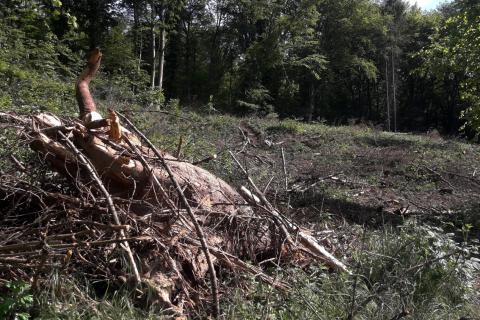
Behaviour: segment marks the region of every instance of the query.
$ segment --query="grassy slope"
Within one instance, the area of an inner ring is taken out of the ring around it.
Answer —
[[[226,150],[242,151],[239,155],[245,162],[261,186],[266,184],[274,176],[271,192],[283,185],[283,171],[280,148],[284,148],[290,189],[305,189],[308,185],[317,184],[304,192],[293,192],[297,205],[324,205],[324,209],[356,221],[367,222],[367,218],[375,218],[382,212],[386,215],[403,215],[453,213],[474,208],[480,199],[480,177],[476,174],[480,167],[480,146],[452,139],[444,139],[437,135],[420,135],[380,132],[367,127],[330,127],[318,124],[309,125],[289,120],[285,121],[254,119],[241,119],[225,116],[202,116],[187,113],[183,118],[158,116],[150,132],[162,147],[175,152],[180,135],[186,142],[183,149],[184,157],[193,160],[214,152],[219,154],[219,161],[208,167],[225,178],[239,184],[233,173],[232,163]],[[250,140],[245,146],[245,136]]]
[[[478,286],[478,264],[462,258],[446,259],[437,265],[433,264],[411,275],[412,266],[418,265],[464,246],[474,250],[478,244],[480,224],[478,211],[480,180],[475,174],[480,165],[480,146],[453,139],[444,139],[437,135],[417,135],[380,132],[367,127],[331,127],[319,124],[309,125],[289,120],[245,118],[241,119],[225,116],[201,116],[196,113],[178,116],[148,115],[153,124],[149,132],[159,145],[174,153],[181,135],[186,142],[182,150],[184,159],[197,160],[211,153],[219,154],[218,161],[205,166],[237,186],[245,183],[226,151],[233,150],[249,169],[250,173],[263,189],[268,183],[267,194],[273,202],[296,221],[317,230],[319,235],[326,234],[324,242],[337,250],[336,254],[347,260],[364,279],[329,276],[317,270],[282,272],[278,275],[298,283],[297,290],[290,298],[278,297],[261,285],[250,293],[242,292],[236,296],[234,307],[227,303],[230,318],[258,318],[260,314],[276,318],[341,318],[349,316],[352,306],[359,319],[389,319],[408,311],[415,319],[452,318],[467,314],[475,314],[478,310],[478,297],[465,295],[474,286]],[[290,192],[285,191],[281,148],[284,149]],[[452,290],[452,284],[458,291]]]

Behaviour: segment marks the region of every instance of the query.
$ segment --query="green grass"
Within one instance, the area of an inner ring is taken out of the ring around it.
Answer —
[[[31,309],[31,313],[36,319],[49,320],[81,320],[85,319],[98,320],[158,320],[167,318],[163,313],[161,309],[153,307],[147,307],[139,305],[135,290],[124,288],[119,288],[113,287],[104,292],[100,295],[95,291],[90,282],[66,276],[59,276],[54,273],[46,280],[40,293],[34,295],[35,299],[35,306]]]
[[[335,235],[329,238],[337,256],[348,263],[355,275],[331,273],[316,264],[304,269],[287,266],[266,270],[272,275],[288,281],[293,289],[285,294],[274,291],[268,286],[249,279],[235,279],[243,284],[236,289],[227,283],[233,279],[224,278],[222,309],[226,319],[350,319],[391,319],[404,312],[410,313],[406,319],[457,319],[480,314],[478,296],[474,295],[471,282],[478,275],[467,256],[458,254],[435,260],[456,250],[467,249],[478,256],[474,248],[479,233],[477,192],[463,180],[455,180],[445,172],[453,172],[470,177],[474,168],[480,168],[480,147],[461,140],[436,139],[423,135],[386,133],[364,126],[331,127],[321,124],[306,124],[298,121],[254,118],[241,119],[226,115],[205,115],[173,108],[171,114],[136,113],[135,120],[160,148],[175,154],[180,136],[184,141],[181,158],[189,160],[198,160],[213,153],[219,154],[218,160],[203,166],[236,186],[246,183],[226,151],[241,151],[238,156],[248,167],[251,175],[262,189],[273,176],[267,195],[286,213],[302,214],[310,228],[335,230]],[[126,288],[116,288],[100,294],[92,289],[94,284],[74,276],[57,277],[53,275],[40,294],[33,292],[34,306],[16,306],[19,312],[27,311],[41,319],[163,319],[162,310],[139,304],[136,295]],[[417,196],[425,206],[436,205],[428,202],[445,183],[425,168],[434,168],[459,188],[441,204],[451,206],[452,214],[424,219],[397,217],[395,224],[379,223],[386,215],[378,210],[378,201],[388,201],[392,197]],[[287,196],[282,187],[283,171],[280,148],[284,148],[290,183],[335,174],[347,183],[326,179],[303,195],[290,195],[290,208],[286,208]],[[32,160],[31,152],[21,151],[11,133],[5,131],[1,142],[0,159],[3,168],[13,165],[8,159],[11,149],[19,149],[15,154],[25,164]],[[360,222],[354,219],[364,214],[379,216],[376,224],[369,225],[367,218]],[[251,143],[246,146],[239,126],[248,125]],[[376,191],[370,199],[354,195],[367,194]],[[467,208],[454,207],[461,201]],[[265,140],[281,144],[268,146]],[[430,227],[438,224],[442,229]]]
[[[237,277],[242,284],[239,288],[226,284],[222,304],[223,319],[350,319],[391,319],[403,312],[408,312],[410,319],[456,319],[478,315],[480,307],[474,300],[474,291],[465,281],[475,270],[464,266],[465,254],[461,252],[461,248],[438,229],[423,226],[413,222],[398,227],[384,226],[378,229],[365,229],[359,226],[349,226],[349,250],[345,253],[350,256],[351,275],[329,272],[321,266],[314,264],[305,269],[286,267],[267,269],[268,273],[289,283],[292,288],[285,294],[249,278]],[[134,292],[125,288],[107,292],[100,296],[88,285],[68,277],[53,274],[39,295],[35,295],[35,306],[20,306],[19,311],[28,311],[38,319],[110,319],[114,320],[141,319],[167,319],[160,309],[151,309],[140,306]]]
[[[451,241],[441,235],[426,228],[409,224],[401,228],[395,229],[387,227],[381,230],[362,233],[358,245],[353,252],[353,275],[339,274],[331,274],[315,266],[302,270],[298,269],[280,270],[279,274],[292,285],[292,289],[286,296],[273,291],[263,284],[254,283],[250,292],[237,291],[231,300],[224,302],[227,319],[347,319],[351,316],[355,319],[391,319],[403,312],[408,312],[410,319],[456,319],[478,315],[480,311],[479,305],[472,300],[473,292],[465,283],[466,272],[473,272],[462,268],[462,255],[456,255],[430,263],[426,263],[458,249]]]

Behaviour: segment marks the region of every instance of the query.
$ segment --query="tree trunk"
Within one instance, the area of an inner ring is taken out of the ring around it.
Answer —
[[[140,72],[142,59],[143,43],[143,35],[141,31],[140,30],[140,9],[137,3],[138,2],[134,2],[134,34],[135,38],[134,42],[135,46],[135,51],[138,55],[137,72]]]
[[[160,46],[159,51],[159,67],[158,72],[159,70],[159,76],[158,89],[162,91],[163,85],[164,71],[165,57],[166,37],[166,32],[165,27],[161,29],[160,37],[160,41],[159,46]]]
[[[388,60],[386,56],[385,58],[385,72],[386,90],[386,101],[387,119],[387,127],[388,131],[391,131],[390,109],[389,91],[389,87],[388,68]]]
[[[133,3],[133,12],[134,24],[133,28],[134,40],[134,46],[135,52],[138,52],[139,48],[139,33],[140,35],[139,29],[140,21],[139,23],[140,18],[139,16],[140,12],[138,3],[139,2],[135,1]]]
[[[137,72],[140,72],[142,63],[142,59],[143,45],[143,37],[140,33],[140,41],[138,51],[138,57]]]
[[[135,77],[135,80],[138,80],[138,75],[140,71],[141,66],[142,52],[142,42],[141,37],[142,37],[139,26],[140,26],[140,10],[138,2],[134,1],[133,4],[134,26],[134,50],[135,54],[138,53],[137,74]],[[132,88],[134,93],[137,93],[138,89],[136,83],[132,83]]]
[[[155,24],[155,9],[154,4],[155,3],[151,2],[151,76],[150,81],[152,91],[155,87],[155,83],[156,63],[156,45]]]
[[[367,104],[367,113],[366,118],[369,120],[371,120],[372,108],[372,100],[371,89],[370,80],[367,79],[367,90],[366,94]]]
[[[96,107],[92,96],[89,89],[89,82],[93,79],[99,68],[101,63],[102,55],[99,49],[95,48],[89,55],[87,66],[78,79],[76,83],[75,90],[76,98],[79,108],[79,115],[81,120],[87,115],[93,112],[96,112]]]
[[[190,53],[191,49],[191,44],[190,25],[190,21],[186,21],[185,36],[185,70],[187,74],[186,93],[188,102],[191,103],[192,99],[191,98],[191,78],[192,76],[190,70],[191,72],[191,57]]]
[[[375,100],[375,120],[381,119],[380,113],[380,95],[379,84],[376,82],[374,82],[374,88],[375,96],[374,94]]]
[[[393,103],[393,107],[394,127],[394,132],[398,131],[397,130],[397,119],[396,100],[396,92],[395,73],[395,66],[394,53],[394,49],[392,49],[391,57],[392,61],[391,60],[392,68],[392,87]]]
[[[164,71],[165,57],[166,37],[165,20],[165,9],[161,7],[161,11],[160,13],[162,25],[161,28],[159,40],[159,61],[158,72],[159,76],[158,87],[159,90],[162,90],[163,86]]]
[[[314,112],[315,110],[315,88],[313,80],[310,84],[309,101],[309,108],[307,117],[307,121],[310,122],[312,121]]]

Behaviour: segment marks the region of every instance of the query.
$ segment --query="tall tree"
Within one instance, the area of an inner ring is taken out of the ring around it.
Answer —
[[[467,122],[467,125],[476,130],[480,130],[480,22],[480,2],[469,0],[458,0],[445,8],[447,15],[441,26],[434,35],[432,43],[423,50],[422,54],[425,59],[424,71],[429,75],[441,81],[446,95],[447,106],[446,113],[450,122],[447,130],[452,131],[451,123],[454,123],[463,106],[459,101],[468,106],[463,112],[463,116]]]
[[[384,5],[384,9],[386,13],[390,18],[389,28],[390,46],[390,53],[391,75],[392,83],[391,81],[392,92],[393,124],[393,128],[396,133],[397,129],[397,60],[402,47],[401,43],[403,40],[403,32],[405,28],[405,19],[409,6],[407,2],[403,0],[385,0]]]

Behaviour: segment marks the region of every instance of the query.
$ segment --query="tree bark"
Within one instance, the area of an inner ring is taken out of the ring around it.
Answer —
[[[134,1],[133,3],[134,15],[134,21],[135,51],[138,55],[137,72],[140,72],[142,60],[143,44],[143,36],[141,31],[140,30],[140,15],[141,13],[138,2]]]
[[[394,132],[398,131],[397,130],[397,119],[396,100],[396,92],[395,73],[395,65],[394,54],[394,50],[392,47],[391,59],[392,59],[391,63],[392,71],[392,87],[393,103],[393,107],[394,127]]]
[[[89,83],[94,77],[100,66],[102,55],[99,49],[95,48],[90,54],[88,59],[87,66],[82,73],[78,79],[76,83],[76,97],[79,108],[79,115],[81,119],[87,114],[96,111],[96,107],[93,99],[90,92],[89,87]]]
[[[188,100],[191,104],[192,99],[191,94],[191,78],[192,76],[190,71],[191,69],[191,44],[190,25],[190,21],[186,21],[185,32],[185,68],[187,75],[187,81],[186,90]]]
[[[151,8],[151,75],[150,79],[151,87],[152,91],[155,87],[156,65],[156,45],[155,24],[155,8],[153,0],[150,4]]]
[[[139,6],[137,1],[133,1],[132,6],[133,4],[133,9],[134,25],[133,29],[134,33],[134,44],[135,52],[138,52],[139,48],[139,33],[140,35],[139,28],[140,23],[139,21],[140,17],[139,16]]]
[[[387,127],[388,131],[391,131],[390,109],[390,105],[389,88],[388,65],[388,60],[386,56],[385,58],[385,71],[386,91],[386,101],[387,121]]]
[[[164,71],[165,57],[166,37],[166,31],[164,25],[161,30],[160,36],[159,51],[159,70],[158,68],[159,74],[158,89],[162,91],[163,85]]]

